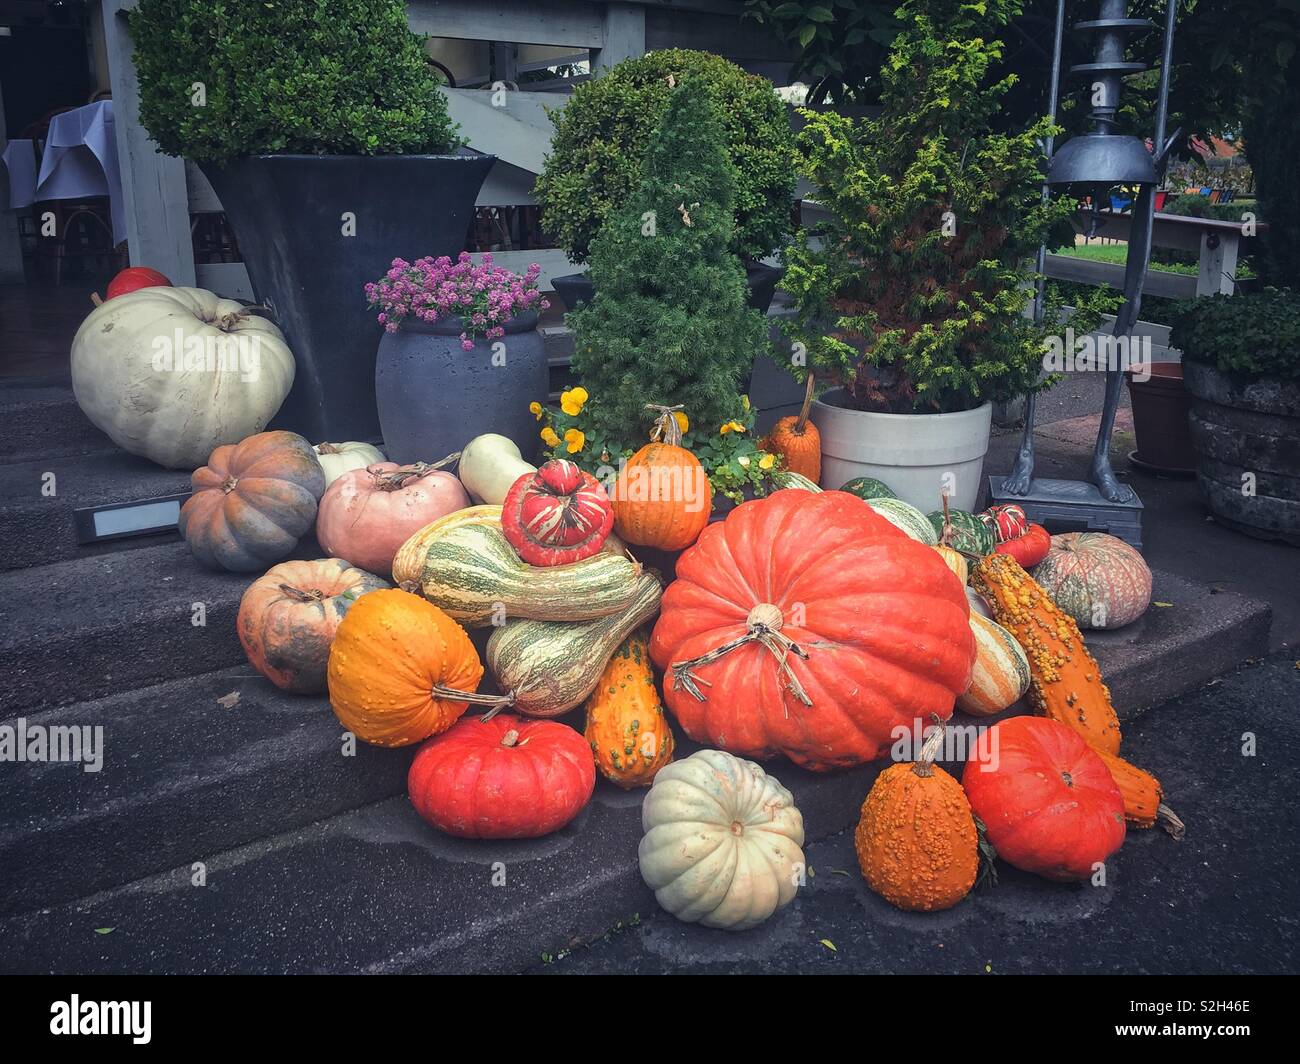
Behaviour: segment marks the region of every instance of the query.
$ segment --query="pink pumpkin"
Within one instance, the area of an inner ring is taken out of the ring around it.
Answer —
[[[1136,621],[1148,608],[1152,595],[1152,573],[1139,552],[1117,537],[1097,532],[1072,532],[1050,536],[1050,548],[1030,573],[1052,600],[1084,629],[1116,629]]]
[[[424,463],[406,466],[385,462],[346,472],[333,481],[320,500],[316,528],[317,538],[323,550],[332,557],[341,558],[358,567],[389,578],[393,562],[398,549],[416,530],[471,503],[465,490],[456,476]]]

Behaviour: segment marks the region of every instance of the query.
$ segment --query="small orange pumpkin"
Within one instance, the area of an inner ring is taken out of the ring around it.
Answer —
[[[612,497],[616,534],[630,543],[671,551],[684,549],[693,543],[708,523],[712,507],[712,490],[703,466],[693,453],[681,446],[681,428],[672,412],[678,408],[646,404],[660,413],[650,441],[626,462],[618,477]]]
[[[809,371],[805,397],[798,415],[791,415],[779,419],[767,435],[765,450],[783,456],[787,470],[801,475],[816,483],[820,482],[821,466],[821,443],[819,431],[808,419],[814,394],[815,378]]]
[[[388,747],[407,746],[447,730],[472,704],[501,706],[510,699],[474,694],[484,671],[482,663],[465,630],[442,610],[418,596],[399,589],[383,589],[362,596],[339,624],[328,661],[328,689],[333,709],[344,727],[366,742]]]
[[[933,763],[943,740],[944,729],[940,725],[927,735],[916,763],[893,765],[881,772],[862,806],[860,821],[855,832],[855,847],[863,875],[869,887],[894,906],[909,911],[932,911],[950,908],[968,895],[978,873],[980,848],[979,836],[972,811],[960,782]]]
[[[387,582],[340,559],[332,558],[310,561],[288,561],[275,566],[249,586],[242,597],[237,620],[237,634],[251,664],[279,688],[293,693],[314,694],[325,692],[327,685],[326,672],[331,644],[342,618],[360,595],[389,586]]]

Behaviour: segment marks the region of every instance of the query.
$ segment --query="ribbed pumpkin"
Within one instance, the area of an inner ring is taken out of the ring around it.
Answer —
[[[1121,730],[1098,664],[1087,649],[1077,623],[1054,604],[1044,590],[1008,555],[994,552],[971,567],[972,586],[988,602],[995,620],[1012,634],[1025,651],[1031,674],[1029,697],[1035,712],[1060,722],[1079,732],[1095,748],[1115,756],[1120,752]]]
[[[501,525],[502,507],[485,505],[455,512],[418,530],[398,551],[391,568],[397,585],[418,593],[467,626],[480,627],[520,618],[565,621],[590,620],[623,610],[635,595],[640,566],[615,549],[609,540],[599,554],[565,566],[537,567],[523,562],[504,536]]]
[[[322,496],[317,523],[317,539],[324,550],[369,571],[390,576],[397,551],[415,533],[433,521],[470,505],[469,496],[455,476],[438,468],[449,460],[408,465],[384,462],[342,473]]]
[[[1125,815],[1128,822],[1140,828],[1150,828],[1159,823],[1174,839],[1181,839],[1185,833],[1185,826],[1181,820],[1163,801],[1164,795],[1162,786],[1155,776],[1123,759],[1100,751],[1096,751],[1109,771],[1123,798]]]
[[[556,458],[545,463],[535,472],[520,476],[508,493],[503,504],[502,529],[506,538],[524,561],[537,566],[555,566],[578,561],[600,552],[613,526],[613,510],[607,494],[593,475],[584,471],[571,461]]]
[[[385,455],[374,445],[358,441],[346,441],[336,443],[326,442],[315,445],[314,450],[324,472],[327,488],[343,473],[386,461]]]
[[[1083,628],[1106,629],[1120,628],[1138,619],[1150,605],[1152,591],[1152,574],[1141,554],[1122,540],[1104,533],[1075,532],[1052,536],[1048,554],[1032,571],[1032,576],[1057,605]]]
[[[855,846],[861,870],[869,887],[894,906],[907,911],[933,911],[951,908],[968,894],[975,881],[979,863],[979,838],[968,800],[959,782],[934,762],[943,740],[944,729],[938,726],[926,738],[916,763],[891,765],[878,776],[863,805],[855,834]]]
[[[970,617],[970,626],[976,642],[976,656],[969,687],[957,700],[958,707],[972,715],[987,716],[999,713],[1011,707],[1025,695],[1030,685],[1031,675],[1026,654],[1014,637],[997,623],[972,610]]]
[[[217,447],[209,456],[208,464],[194,471],[191,478],[193,493],[181,509],[177,528],[197,560],[207,567],[238,572],[259,571],[291,554],[301,536],[310,530],[317,515],[317,503],[325,489],[324,475],[310,444],[303,437],[288,431],[272,431],[251,436],[237,444]]]
[[[651,442],[637,451],[620,472],[612,498],[617,534],[629,543],[670,551],[681,550],[692,544],[709,521],[712,505],[712,490],[705,470],[695,455],[681,446],[681,429],[669,408],[651,407],[661,412]]]
[[[650,660],[648,642],[644,633],[638,630],[614,652],[587,701],[585,734],[597,767],[605,778],[625,789],[650,785],[659,769],[673,760],[674,737],[659,697]]]
[[[665,675],[665,703],[692,738],[749,757],[787,756],[800,765],[821,771],[872,760],[888,750],[895,727],[934,715],[945,720],[969,682],[975,647],[963,587],[932,548],[915,543],[852,495],[785,490],[742,504],[706,529],[695,546],[681,555],[651,640],[652,658]]]
[[[821,443],[819,431],[809,420],[809,410],[814,396],[815,378],[810,371],[807,377],[805,397],[798,415],[787,416],[778,420],[768,434],[764,447],[768,452],[783,456],[786,470],[799,474],[815,483],[821,479]]]
[[[473,716],[458,721],[447,732],[430,739],[417,751],[408,774],[408,795],[418,814],[436,829],[456,837],[482,839],[534,838],[555,832],[571,821],[589,801],[595,785],[595,769],[587,746],[580,733],[567,725],[546,721],[528,721],[506,713],[485,721]]]
[[[408,746],[446,730],[463,714],[468,704],[500,705],[502,699],[474,695],[484,670],[467,632],[441,610],[417,596],[398,589],[376,590],[360,598],[338,626],[328,663],[328,689],[333,710],[344,727],[363,740],[384,747]]]
[[[962,780],[972,811],[984,823],[987,837],[999,856],[1015,867],[1055,880],[1069,881],[1090,878],[1097,864],[1105,861],[1122,846],[1125,836],[1124,800],[1104,762],[1078,733],[1053,720],[1023,716],[1000,721],[981,736],[976,756],[967,761]]]
[[[251,664],[280,689],[302,694],[323,693],[327,687],[326,673],[330,649],[339,624],[353,603],[364,593],[388,587],[385,581],[336,558],[311,561],[289,561],[278,564],[249,586],[242,597],[236,623],[238,637]]]
[[[1048,554],[1051,544],[1051,536],[1042,525],[1030,523],[1021,535],[998,542],[995,548],[997,553],[1005,554],[1015,559],[1022,568],[1029,569],[1041,562]]]

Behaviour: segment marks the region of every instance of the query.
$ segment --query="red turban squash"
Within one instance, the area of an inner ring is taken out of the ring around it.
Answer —
[[[735,508],[722,523],[711,524],[677,562],[677,578],[666,591],[651,643],[652,658],[664,672],[665,701],[690,737],[744,757],[763,758],[783,754],[802,766],[821,771],[882,757],[896,739],[895,728],[950,717],[956,697],[967,688],[975,654],[965,590],[934,549],[912,540],[855,496],[836,491],[816,495],[789,488]]]

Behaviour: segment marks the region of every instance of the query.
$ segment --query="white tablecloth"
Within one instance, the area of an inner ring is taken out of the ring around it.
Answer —
[[[10,141],[3,157],[9,169],[11,194],[9,207],[17,209],[38,201],[83,199],[106,195],[110,203],[114,243],[119,243],[127,237],[116,143],[112,100],[103,100],[56,115],[51,119],[39,170],[33,187],[30,175],[33,158],[30,141]]]

